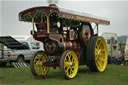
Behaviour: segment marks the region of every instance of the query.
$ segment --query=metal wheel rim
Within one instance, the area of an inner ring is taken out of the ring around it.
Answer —
[[[45,53],[41,52],[40,52],[36,54],[34,60],[34,67],[35,71],[38,76],[42,76],[47,75],[48,71],[48,67],[43,65],[44,62],[48,61],[48,57]]]
[[[68,52],[65,57],[64,62],[64,70],[66,75],[70,78],[74,78],[76,76],[78,69],[78,61],[77,57],[75,53],[71,51],[72,52]]]
[[[96,43],[95,52],[95,60],[97,68],[100,72],[103,72],[105,69],[107,65],[107,54],[108,56],[107,51],[107,47],[104,39],[103,38],[99,38]]]

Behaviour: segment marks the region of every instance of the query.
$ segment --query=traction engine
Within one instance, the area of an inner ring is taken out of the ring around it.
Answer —
[[[110,25],[110,22],[104,19],[101,19],[91,15],[76,12],[58,8],[56,5],[52,4],[48,6],[35,7],[25,10],[19,13],[19,17],[20,21],[32,22],[32,26],[33,28],[31,32],[31,35],[33,35],[34,39],[40,41],[45,44],[44,45],[44,51],[39,51],[34,54],[30,62],[31,71],[35,78],[42,78],[46,77],[48,73],[49,67],[53,67],[54,68],[59,67],[61,71],[66,79],[71,79],[75,77],[78,71],[78,66],[83,65],[87,65],[91,71],[98,72],[103,72],[105,69],[107,65],[107,49],[105,41],[102,36],[98,36],[98,33],[94,35],[93,27],[92,29],[91,23],[95,23],[98,31],[98,24]]]

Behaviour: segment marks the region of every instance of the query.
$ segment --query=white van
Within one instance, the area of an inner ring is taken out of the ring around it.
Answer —
[[[107,45],[108,51],[108,56],[114,57],[118,57],[118,48],[117,35],[116,33],[104,32],[106,33],[101,34],[101,35],[105,40]]]

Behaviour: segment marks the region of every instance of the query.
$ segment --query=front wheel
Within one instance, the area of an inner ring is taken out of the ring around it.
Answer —
[[[48,61],[48,57],[46,53],[42,51],[39,51],[37,52],[33,55],[31,59],[30,64],[31,71],[35,78],[40,78],[38,79],[45,77],[47,75],[49,68],[46,66],[44,66],[44,63]]]
[[[61,57],[60,62],[60,68],[66,79],[70,79],[74,78],[77,74],[78,70],[78,60],[77,55],[72,51],[68,50],[64,52]]]
[[[95,36],[91,38],[88,43],[87,48],[87,65],[91,71],[94,71],[97,72],[95,71],[102,72],[106,69],[107,65],[108,55],[107,50],[107,46],[105,41],[103,37],[101,37]]]

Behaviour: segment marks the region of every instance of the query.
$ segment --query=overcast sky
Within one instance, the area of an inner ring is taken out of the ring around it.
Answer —
[[[119,35],[128,35],[128,1],[97,1],[93,0],[89,1],[85,1],[75,0],[76,1],[70,0],[59,0],[58,7],[66,9],[73,10],[78,12],[82,12],[87,13],[98,16],[107,18],[110,22],[111,23],[110,26],[106,26],[102,25],[99,26],[100,30],[99,28],[100,33],[107,32],[113,32],[118,34]],[[1,8],[0,13],[0,35],[30,35],[30,30],[32,29],[32,25],[31,23],[23,22],[19,21],[18,17],[18,13],[23,10],[29,8],[36,6],[47,6],[48,4],[46,0],[11,0],[2,0],[0,3]]]

